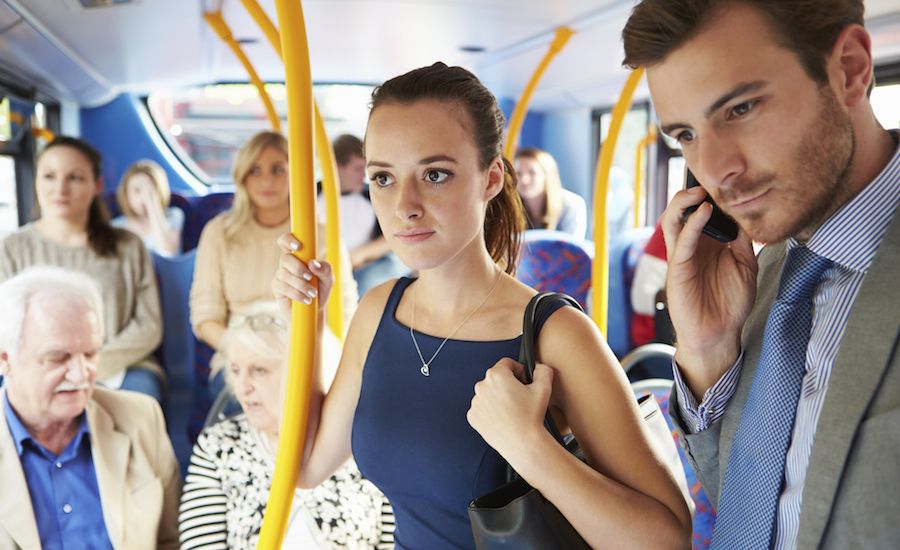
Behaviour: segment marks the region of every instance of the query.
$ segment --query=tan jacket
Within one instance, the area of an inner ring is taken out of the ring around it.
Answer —
[[[96,388],[86,410],[91,437],[91,450],[109,539],[116,550],[134,550],[178,547],[177,511],[181,489],[180,473],[160,408],[152,398],[137,393]],[[4,414],[0,411],[0,471],[3,489],[0,493],[0,549],[39,549],[40,541],[24,473]]]

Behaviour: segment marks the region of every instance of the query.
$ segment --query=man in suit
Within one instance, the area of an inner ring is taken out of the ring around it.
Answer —
[[[900,153],[897,130],[887,131],[876,121],[867,97],[873,82],[871,40],[863,25],[863,0],[644,0],[636,6],[623,32],[627,66],[647,68],[649,88],[663,131],[680,142],[687,164],[702,186],[676,194],[661,219],[668,253],[667,299],[677,340],[672,416],[683,432],[683,444],[719,514],[713,539],[714,548],[900,548],[900,359],[900,299],[895,278],[900,271]],[[712,211],[707,195],[739,223],[739,238],[726,245],[701,235]],[[756,259],[750,240],[769,243]],[[791,299],[795,286],[809,288]],[[685,218],[687,208],[699,205],[696,212]]]
[[[57,268],[33,267],[0,284],[0,369],[5,379],[0,398],[3,419],[0,424],[0,548],[98,548],[133,549],[178,548],[177,510],[180,493],[180,474],[161,411],[154,399],[137,393],[94,388],[98,353],[103,343],[102,306],[99,292],[89,277]]]

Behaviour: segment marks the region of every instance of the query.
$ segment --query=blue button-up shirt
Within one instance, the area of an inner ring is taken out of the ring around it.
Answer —
[[[19,456],[29,490],[34,514],[43,550],[72,549],[112,549],[105,525],[96,474],[94,469],[90,445],[90,434],[85,415],[81,416],[77,434],[58,456],[50,452],[33,439],[9,403],[4,391],[2,397],[5,417]]]

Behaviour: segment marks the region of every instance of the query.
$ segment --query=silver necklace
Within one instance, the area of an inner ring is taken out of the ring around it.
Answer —
[[[423,376],[430,377],[430,366],[449,339],[453,337],[456,333],[488,300],[498,285],[503,271],[499,271],[495,281],[490,290],[478,306],[471,311],[441,343],[428,361],[425,360],[420,348],[414,335],[414,330],[416,303],[416,293],[417,285],[413,289],[413,296],[412,311],[410,327],[410,335],[415,348],[422,363],[420,371]]]

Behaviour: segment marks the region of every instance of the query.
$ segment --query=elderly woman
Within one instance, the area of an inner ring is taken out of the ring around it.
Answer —
[[[224,378],[243,409],[243,414],[207,427],[200,435],[194,448],[181,502],[179,521],[182,549],[255,548],[263,521],[279,439],[280,417],[288,339],[286,324],[273,301],[254,305],[233,319],[226,333],[224,355],[228,359]],[[284,548],[390,548],[393,520],[386,498],[370,483],[362,479],[354,464],[349,463],[316,489],[296,491]],[[324,359],[329,363],[337,363],[336,350],[333,357]]]

